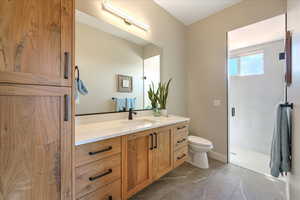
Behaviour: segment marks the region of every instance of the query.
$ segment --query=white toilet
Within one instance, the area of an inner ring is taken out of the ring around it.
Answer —
[[[207,154],[213,147],[213,146],[212,142],[206,139],[196,136],[188,136],[189,150],[189,157],[188,162],[193,165],[197,167],[206,169],[210,167],[209,166]]]

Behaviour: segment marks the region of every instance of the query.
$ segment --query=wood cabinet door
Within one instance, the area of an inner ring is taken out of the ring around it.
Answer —
[[[72,150],[71,115],[69,112],[71,108],[67,100],[70,95],[70,89],[61,87],[35,86],[1,84],[0,87],[0,200],[72,200]]]
[[[171,127],[164,127],[156,130],[154,134],[154,141],[153,163],[153,178],[154,180],[159,179],[159,178],[167,173],[172,170],[173,166],[173,136],[172,131],[173,133],[173,128]]]
[[[73,16],[74,11],[73,0],[21,0],[15,1],[5,0],[1,0],[0,5],[0,11],[1,15],[0,20],[0,83],[12,83],[31,84],[52,85],[71,86],[71,79],[73,28]]]
[[[128,198],[148,185],[152,182],[152,156],[153,136],[152,131],[145,131],[140,133],[132,134],[127,136],[123,136],[122,140],[123,155],[122,153],[123,164],[122,168],[123,174],[123,200]]]

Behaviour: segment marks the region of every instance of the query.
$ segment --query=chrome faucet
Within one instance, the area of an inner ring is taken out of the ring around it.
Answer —
[[[128,120],[132,120],[133,118],[133,114],[135,114],[136,116],[137,112],[134,112],[132,108],[130,108],[129,111]]]

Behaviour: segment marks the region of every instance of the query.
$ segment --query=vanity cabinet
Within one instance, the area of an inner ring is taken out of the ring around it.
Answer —
[[[0,87],[0,183],[0,199],[7,200],[72,200],[72,148],[71,121],[70,111],[71,107],[70,102],[67,101],[71,94],[71,88],[6,84],[1,84]]]
[[[0,83],[8,83],[31,84],[65,86],[71,86],[72,80],[71,76],[73,28],[73,19],[74,9],[73,0],[21,0],[15,1],[3,0],[0,4],[0,11],[1,15],[0,26]]]
[[[187,155],[187,145],[188,123],[179,123],[179,124],[150,130],[143,132],[133,134],[123,137],[122,151],[124,156],[123,159],[123,177],[122,175],[123,183],[123,199],[127,199],[153,182],[174,169],[174,163],[177,167],[186,161]],[[182,140],[183,138],[187,141],[182,143],[179,149],[175,151],[174,138]]]
[[[130,134],[101,141],[76,146],[76,171],[76,180],[75,184],[77,200],[126,200],[164,175],[180,165],[187,159],[187,146],[188,122],[177,124]]]

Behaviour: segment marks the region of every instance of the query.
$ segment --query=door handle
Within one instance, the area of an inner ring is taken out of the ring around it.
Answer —
[[[64,116],[64,121],[69,121],[70,117],[70,109],[71,111],[70,104],[70,96],[68,95],[64,95],[64,105],[65,103],[64,107],[65,111]]]
[[[235,117],[236,113],[236,111],[235,107],[232,107],[231,110],[231,116],[234,117]]]
[[[158,145],[158,139],[156,131],[154,134],[155,138],[155,144],[154,149],[157,149]]]
[[[64,78],[67,79],[69,78],[69,73],[71,66],[71,57],[69,52],[65,52],[64,55],[64,60],[65,58],[64,62],[65,64],[64,69],[65,67],[64,72]]]
[[[150,137],[151,141],[150,151],[151,150],[155,149],[154,148],[153,144],[154,146],[154,140],[152,132],[150,135],[151,139]]]

